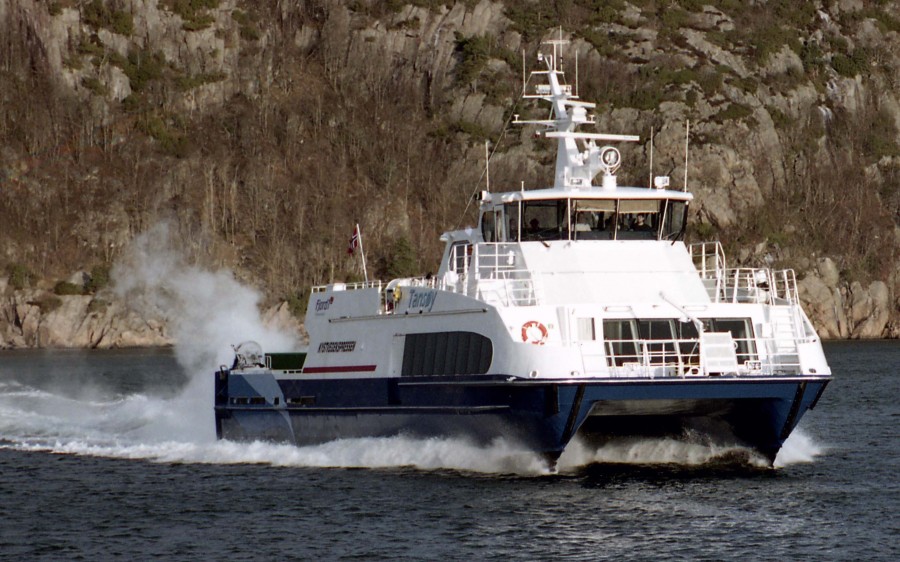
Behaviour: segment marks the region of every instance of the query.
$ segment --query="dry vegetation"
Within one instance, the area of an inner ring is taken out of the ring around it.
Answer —
[[[0,263],[55,282],[75,270],[111,264],[132,237],[163,218],[176,223],[194,260],[235,268],[239,275],[263,287],[269,298],[296,300],[310,285],[330,279],[360,277],[355,263],[344,251],[355,221],[362,224],[370,267],[377,276],[423,273],[437,267],[440,231],[475,219],[466,199],[478,186],[484,137],[496,140],[497,133],[478,124],[450,121],[446,109],[454,96],[480,88],[496,106],[505,107],[516,87],[517,67],[496,74],[485,61],[510,58],[487,37],[458,38],[457,72],[443,77],[404,70],[374,43],[363,56],[348,56],[353,25],[328,10],[328,2],[308,2],[284,11],[272,3],[248,3],[233,14],[246,55],[237,73],[246,79],[262,61],[275,71],[253,94],[238,94],[213,111],[195,112],[179,109],[185,91],[230,78],[217,73],[191,74],[168,63],[159,52],[133,50],[127,58],[111,54],[86,35],[69,65],[115,65],[129,77],[134,92],[121,102],[99,103],[106,85],[88,80],[82,84],[92,95],[79,97],[53,77],[45,56],[16,22],[0,22],[0,235],[5,251]],[[768,196],[770,203],[742,226],[718,233],[732,242],[751,242],[763,237],[801,254],[814,251],[840,256],[845,268],[859,276],[882,276],[898,259],[891,232],[900,219],[899,171],[889,168],[883,182],[859,172],[883,156],[897,156],[896,129],[876,105],[859,115],[836,115],[825,132],[814,117],[798,122],[785,121],[780,132],[790,153],[789,181]],[[603,67],[609,80],[585,80],[584,97],[647,110],[649,123],[658,102],[716,95],[724,83],[756,88],[713,64],[673,72],[663,58],[638,66],[611,53]],[[597,32],[597,26],[621,21],[623,2],[507,2],[507,14],[528,42],[562,22],[606,53],[611,35]],[[788,30],[813,25],[800,3],[777,2],[780,33],[754,34],[753,16],[738,2],[711,2],[740,21],[742,31],[717,37],[724,44],[761,62],[782,42],[794,46]],[[701,9],[702,2],[634,1],[653,27],[668,30]],[[93,2],[83,8],[102,26],[127,35],[131,22],[114,4]],[[168,2],[170,10],[183,10],[187,32],[213,25],[206,11],[218,2]],[[403,3],[351,2],[358,17],[372,18],[396,13]],[[809,79],[822,85],[825,59],[801,45]],[[522,173],[501,160],[491,178],[499,184],[518,185]],[[315,27],[319,36],[310,49],[298,49],[292,40],[303,25]],[[835,63],[842,74],[861,57],[877,54],[847,52]],[[658,49],[680,48],[677,35],[660,32]],[[718,116],[723,121],[748,118],[738,104]],[[411,2],[437,10],[438,2]],[[257,45],[262,30],[267,33],[265,47]]]

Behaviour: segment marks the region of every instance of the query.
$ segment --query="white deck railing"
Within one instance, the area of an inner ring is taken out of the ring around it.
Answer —
[[[689,250],[694,263],[711,299],[716,303],[761,303],[773,305],[795,304],[799,302],[796,276],[792,269],[774,271],[768,268],[727,268],[724,254],[720,242],[705,242],[690,245]]]
[[[605,340],[604,345],[609,373],[613,377],[647,377],[651,378],[668,377],[705,376],[709,374],[701,349],[701,339],[644,340],[640,339],[625,339],[623,340]],[[800,365],[796,354],[769,355],[764,359],[760,359],[757,346],[766,349],[770,346],[767,339],[734,339],[737,349],[735,353],[737,368],[735,373],[711,373],[721,374],[754,375],[795,374],[800,373]]]
[[[503,243],[486,243],[474,245],[458,245],[451,248],[450,263],[456,276],[454,280],[441,279],[441,288],[457,292],[495,304],[506,306],[532,306],[538,303],[539,299],[534,280],[530,271],[523,267],[521,255],[517,244]]]
[[[313,286],[311,290],[312,293],[316,293],[325,292],[330,287],[334,290],[357,290],[375,288],[381,290],[383,283],[380,281],[357,282],[341,283],[334,283],[330,285],[325,285]]]

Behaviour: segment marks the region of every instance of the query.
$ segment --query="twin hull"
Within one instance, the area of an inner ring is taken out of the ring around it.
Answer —
[[[277,378],[271,370],[239,371],[223,369],[216,374],[216,429],[219,437],[235,440],[266,440],[302,445],[316,444],[342,438],[379,437],[406,435],[417,437],[462,437],[484,445],[502,437],[543,455],[552,463],[576,434],[588,442],[601,442],[620,437],[697,435],[714,444],[750,446],[771,461],[806,410],[814,406],[830,377],[803,376],[799,377],[708,377],[674,380],[527,380],[501,376],[396,378],[322,379]]]

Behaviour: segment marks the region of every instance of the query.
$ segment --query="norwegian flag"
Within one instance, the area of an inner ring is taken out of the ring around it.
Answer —
[[[360,243],[360,238],[359,227],[357,224],[349,241],[347,252],[348,254],[352,255]]]

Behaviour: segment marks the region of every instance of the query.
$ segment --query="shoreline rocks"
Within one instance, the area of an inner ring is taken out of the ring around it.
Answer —
[[[41,289],[27,289],[19,291],[6,290],[6,279],[0,282],[0,349],[43,348],[68,348],[101,349],[139,347],[167,347],[177,344],[165,320],[156,318],[145,318],[111,295],[57,295]],[[302,324],[290,314],[287,303],[281,303],[260,313],[264,323],[280,331],[295,334],[303,334]]]
[[[19,348],[87,348],[162,347],[176,344],[164,319],[143,317],[109,292],[93,295],[57,295],[42,289],[11,290],[4,278],[0,280],[0,349]],[[798,281],[798,290],[805,311],[823,340],[900,338],[900,297],[896,297],[900,272],[896,272],[888,282],[877,280],[865,285],[858,281],[849,282],[842,280],[836,264],[829,258],[822,258]],[[265,325],[283,332],[297,335],[297,341],[309,341],[301,322],[291,314],[288,304],[283,302],[260,312]]]
[[[841,280],[837,265],[828,257],[819,260],[798,283],[798,291],[805,310],[822,339],[863,339],[900,338],[900,299],[891,297],[892,292],[888,284],[880,280],[872,281],[866,287],[859,281],[846,282]],[[900,276],[895,274],[891,282],[896,296],[896,282]]]

